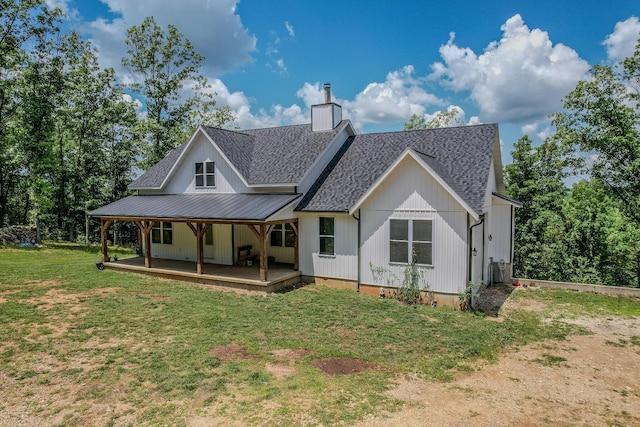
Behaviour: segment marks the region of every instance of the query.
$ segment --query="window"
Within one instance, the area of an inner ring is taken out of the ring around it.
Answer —
[[[295,233],[293,229],[289,223],[284,224],[276,224],[273,228],[270,235],[270,242],[271,246],[282,247],[282,246],[289,247],[295,247]]]
[[[319,230],[320,250],[320,254],[325,255],[335,255],[334,244],[334,218],[330,217],[319,217]]]
[[[215,187],[215,163],[210,161],[195,163],[195,183],[196,187]]]
[[[213,246],[213,228],[212,224],[207,224],[206,227],[204,238],[204,244],[208,246]]]
[[[165,244],[172,244],[172,223],[168,222],[154,222],[152,229],[152,233],[151,237],[152,243]]]
[[[390,262],[408,264],[412,255],[416,264],[427,265],[433,265],[433,227],[432,220],[406,220],[390,219]]]

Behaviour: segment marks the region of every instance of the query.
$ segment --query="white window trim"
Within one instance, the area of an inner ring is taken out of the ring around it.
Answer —
[[[278,223],[280,224],[275,224],[270,233],[269,240],[269,246],[276,248],[286,248],[293,249],[295,246],[295,241],[293,246],[287,246],[286,238],[287,232],[294,233],[294,239],[295,237],[295,233],[292,228],[287,229],[287,225],[292,226],[288,223]],[[282,245],[272,245],[271,235],[274,233],[281,233],[281,239]]]
[[[318,253],[320,257],[335,258],[335,238],[336,228],[335,230],[336,224],[335,217],[331,216],[318,216],[318,227],[317,229],[319,234],[318,241]],[[333,220],[333,235],[326,235],[320,234],[320,226],[321,218],[325,218]],[[330,253],[321,253],[321,246],[320,242],[323,237],[331,237],[333,240],[333,253],[329,254]]]
[[[394,265],[403,265],[401,266],[409,265],[411,261],[412,250],[414,241],[413,236],[413,221],[430,221],[431,225],[431,241],[416,241],[420,243],[431,243],[431,264],[424,264],[416,262],[416,265],[422,267],[435,267],[435,249],[434,251],[435,222],[433,218],[389,218],[389,233],[388,244],[389,252],[388,254],[389,264]],[[390,246],[392,241],[403,242],[407,242],[407,258],[409,262],[391,261],[391,253]],[[401,240],[391,239],[391,220],[402,221],[408,221],[408,240]]]
[[[159,230],[160,234],[160,242],[153,242],[153,234],[151,237],[151,243],[154,244],[171,245],[173,244],[174,230],[172,222],[162,221],[155,221],[152,228],[152,234],[154,230]],[[171,230],[171,243],[165,243],[164,234],[164,230]],[[165,224],[171,224],[170,228],[165,228]]]
[[[216,174],[216,170],[215,161],[207,160],[200,162],[195,162],[195,165],[202,163],[202,172],[201,174],[194,171],[194,187],[197,189],[212,189],[216,188],[217,179]],[[213,167],[213,173],[207,173],[207,165],[212,163]],[[200,175],[202,178],[203,185],[197,185],[197,179]],[[213,185],[208,185],[208,178],[210,175],[213,179]]]

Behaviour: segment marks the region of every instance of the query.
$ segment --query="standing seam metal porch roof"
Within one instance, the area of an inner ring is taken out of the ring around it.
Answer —
[[[206,194],[183,194],[130,196],[119,200],[90,212],[90,216],[110,218],[138,218],[171,219],[211,220],[234,221],[264,221],[300,197],[300,194],[282,194],[208,193]]]

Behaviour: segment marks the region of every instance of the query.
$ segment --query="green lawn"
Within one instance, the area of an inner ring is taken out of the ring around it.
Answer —
[[[49,245],[41,249],[0,249],[0,414],[20,411],[25,417],[49,424],[72,425],[84,424],[115,425],[163,424],[182,425],[197,417],[222,418],[250,424],[281,425],[350,424],[368,414],[397,410],[402,403],[385,394],[399,376],[412,373],[428,380],[447,381],[458,371],[470,370],[496,359],[501,350],[543,339],[561,340],[569,334],[584,333],[583,329],[558,321],[546,321],[535,312],[513,310],[503,322],[490,321],[480,314],[426,306],[404,306],[395,301],[312,285],[285,293],[264,296],[239,294],[195,285],[97,269],[98,249],[72,245]],[[333,356],[350,357],[375,363],[379,368],[351,375],[329,376],[313,366],[313,359]],[[248,357],[223,362],[213,350],[230,343],[247,347]],[[300,351],[303,356],[285,362],[276,356],[286,350]],[[288,375],[273,375],[268,366],[286,366]],[[640,315],[637,302],[622,314]],[[110,254],[125,255],[125,250],[111,247]],[[574,300],[563,303],[581,305]]]

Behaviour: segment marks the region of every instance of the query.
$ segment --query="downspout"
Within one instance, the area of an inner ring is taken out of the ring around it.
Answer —
[[[360,243],[361,237],[361,224],[360,220],[361,214],[360,209],[358,209],[358,217],[351,215],[356,220],[358,224],[357,233],[357,292],[360,293],[361,277],[361,267],[360,263],[361,251],[361,247]]]
[[[473,255],[472,253],[473,249],[473,232],[472,234],[473,228],[474,228],[483,224],[484,222],[484,214],[480,215],[480,222],[477,223],[470,227],[469,228],[469,235],[470,233],[469,241],[470,267],[469,272],[469,276],[470,282],[472,277],[471,274],[472,259]],[[482,256],[484,259],[484,227],[483,227],[482,250]],[[466,220],[469,222],[469,219]],[[484,265],[483,268],[484,270]]]
[[[469,281],[471,284],[472,280],[473,252],[473,236],[472,229],[484,223],[484,214],[480,214],[480,222],[468,228],[470,237],[469,238]],[[484,235],[485,233],[483,225],[482,246],[482,257],[483,257],[481,270],[484,277]],[[472,304],[472,295],[469,296],[468,306],[473,309]],[[469,216],[467,216],[467,221],[469,224]]]

